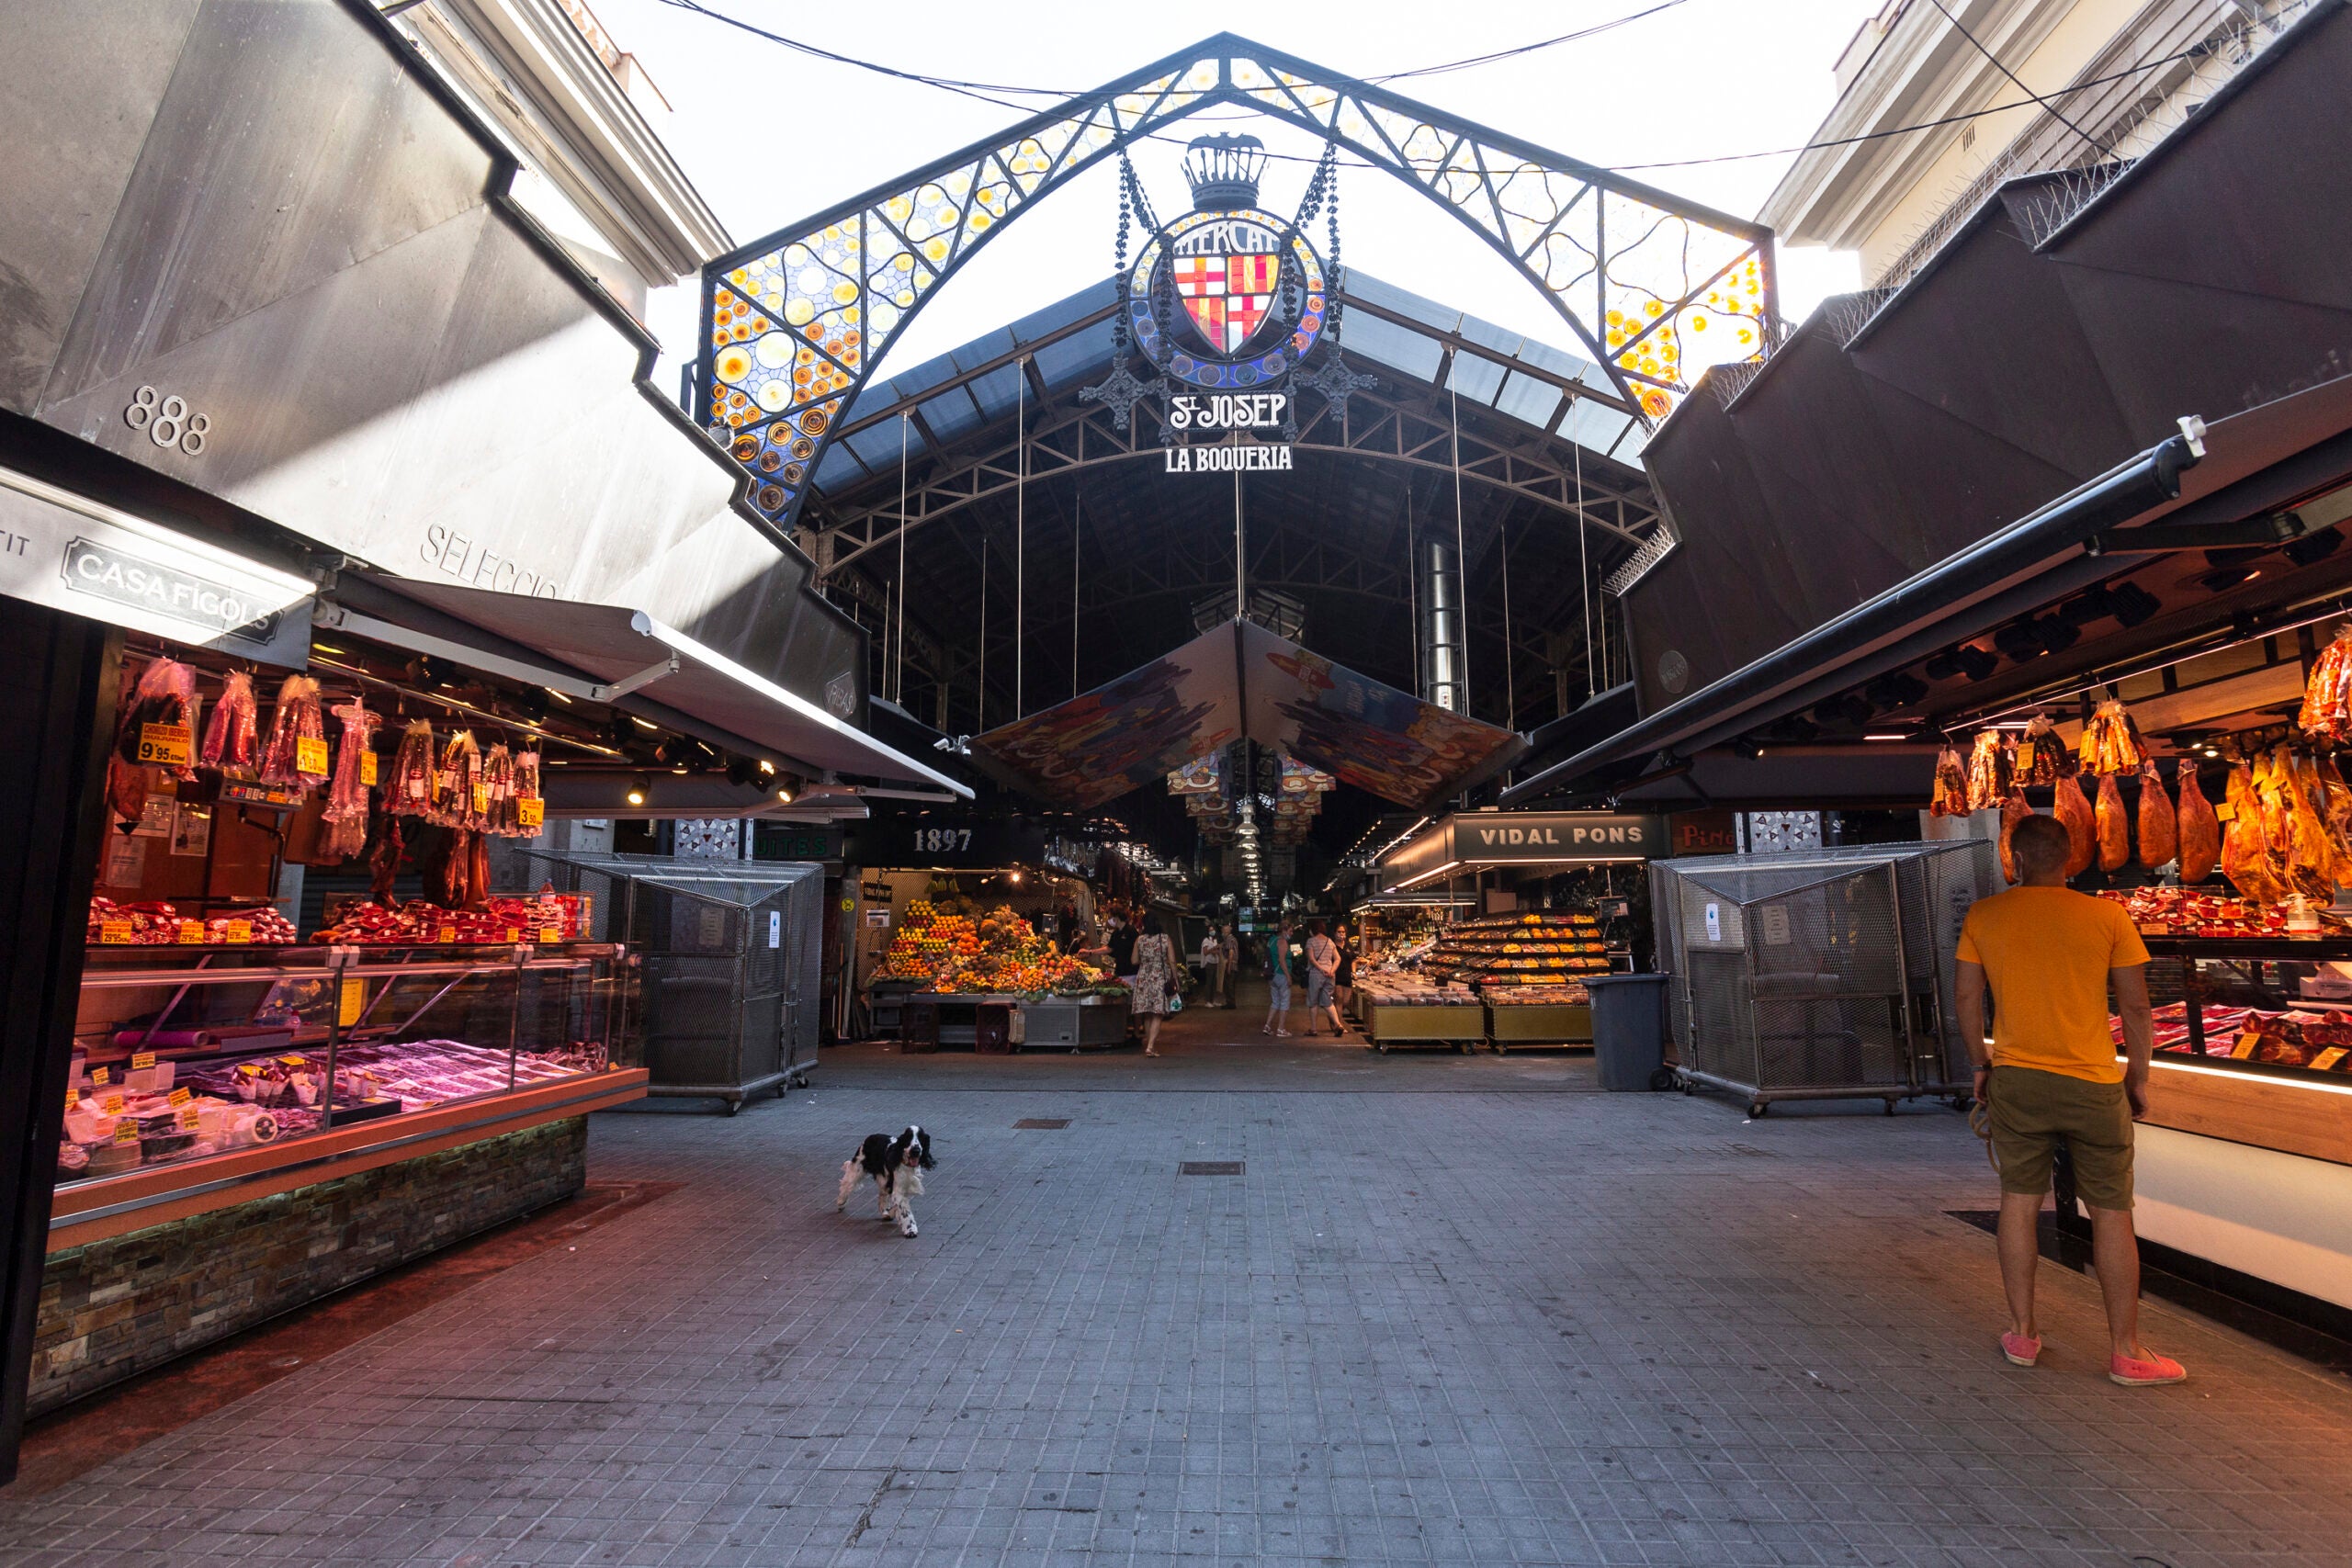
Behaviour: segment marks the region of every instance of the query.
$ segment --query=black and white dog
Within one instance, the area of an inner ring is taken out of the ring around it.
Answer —
[[[923,1193],[922,1172],[935,1168],[929,1134],[919,1125],[910,1125],[895,1136],[878,1132],[865,1138],[857,1152],[843,1163],[836,1206],[837,1213],[843,1209],[862,1180],[870,1178],[876,1183],[880,1219],[896,1222],[904,1236],[913,1237],[919,1233],[910,1200]]]

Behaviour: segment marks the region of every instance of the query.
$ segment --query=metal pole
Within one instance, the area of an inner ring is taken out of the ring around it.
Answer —
[[[1459,460],[1458,390],[1451,385],[1453,377],[1449,364],[1449,394],[1452,412],[1451,454],[1456,517],[1456,615],[1460,623],[1459,671],[1460,710],[1466,717],[1470,712],[1470,690],[1468,679],[1468,660],[1469,642],[1466,621],[1466,587],[1467,558],[1464,545],[1462,485]]]
[[[1580,589],[1580,614],[1587,648],[1588,700],[1595,694],[1593,641],[1588,533],[1583,509],[1584,500],[1581,484],[1581,444],[1571,442],[1576,491],[1575,505],[1579,538]]]
[[[1080,627],[1082,511],[1082,492],[1074,497],[1073,525],[1073,600],[1071,638],[1071,697],[1077,697],[1079,691]]]
[[[329,972],[333,978],[328,1013],[328,1032],[325,1081],[321,1105],[319,1129],[322,1134],[333,1125],[334,1077],[341,1028],[340,1020],[345,968],[355,954],[352,949],[337,946],[329,951]]]
[[[896,651],[891,700],[903,704],[903,660],[906,607],[908,468],[908,445],[909,419],[906,412],[900,414],[901,434],[901,491],[899,530]]]
[[[1241,474],[1238,466],[1232,475],[1236,539],[1236,618],[1246,618],[1246,596],[1242,485]]]
[[[1017,472],[1016,477],[1016,548],[1015,713],[1016,720],[1024,714],[1023,699],[1025,649],[1025,480],[1027,463],[1027,447],[1025,431],[1025,394],[1029,359],[1023,355],[1017,382],[1016,423]]]

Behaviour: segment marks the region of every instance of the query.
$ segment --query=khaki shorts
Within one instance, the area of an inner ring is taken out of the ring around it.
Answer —
[[[2053,1151],[2063,1143],[2070,1151],[2077,1195],[2086,1203],[2102,1209],[2129,1210],[2132,1205],[2133,1124],[2122,1083],[2098,1083],[2048,1071],[2015,1066],[1996,1066],[1988,1091],[1992,1147],[2005,1193],[2041,1195],[2051,1190]]]

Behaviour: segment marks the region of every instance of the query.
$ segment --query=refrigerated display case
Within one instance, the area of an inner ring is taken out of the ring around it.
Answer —
[[[86,955],[57,1171],[51,1247],[73,1246],[637,1098],[645,1079],[629,1043],[636,975],[625,948],[604,942],[457,947],[99,946]]]

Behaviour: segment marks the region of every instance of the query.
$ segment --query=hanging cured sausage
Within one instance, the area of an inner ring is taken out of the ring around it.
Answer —
[[[2220,862],[2222,845],[2221,824],[2210,801],[2202,795],[2194,761],[2184,758],[2178,769],[2179,801],[2177,817],[2180,875],[2183,886],[2194,886],[2210,879]]]
[[[2017,826],[2033,814],[2022,792],[2012,795],[2001,807],[2001,825],[1999,840],[1999,857],[2004,878],[2013,885],[2020,880],[2014,863],[2012,839]]]
[[[402,816],[425,817],[431,811],[433,799],[434,738],[429,721],[419,719],[411,722],[404,729],[386,789],[385,810]]]
[[[356,695],[332,709],[340,726],[340,741],[334,773],[322,814],[329,828],[322,845],[322,852],[339,860],[349,859],[366,848],[369,818],[369,788],[363,781],[363,759],[369,754],[371,738],[378,722]]]
[[[233,671],[224,677],[222,694],[216,703],[208,722],[198,760],[202,764],[232,775],[250,778],[259,764],[257,705],[250,675]]]
[[[2102,776],[2136,773],[2149,755],[2134,722],[2120,702],[2110,700],[2101,704],[2083,731],[2079,750],[2082,770]]]
[[[2178,825],[2175,809],[2153,759],[2143,766],[2138,812],[2140,863],[2151,871],[2175,859],[2180,852]],[[2184,762],[2180,771],[2193,776],[2193,770]]]
[[[1931,815],[1941,817],[1963,816],[1969,813],[1967,776],[1961,755],[1955,748],[1946,746],[1937,759],[1930,810]]]
[[[306,788],[327,782],[329,768],[319,683],[306,675],[289,675],[282,683],[277,695],[269,739],[263,753],[259,775],[263,783]]]
[[[1970,811],[1996,808],[2012,792],[2014,753],[2007,737],[1997,730],[1986,729],[1976,736],[1967,778],[1967,799]]]
[[[2079,770],[2079,761],[2056,731],[2048,715],[2037,714],[2030,722],[2018,750],[2018,772],[2019,784],[2047,785],[2075,775]]]
[[[2053,786],[2054,814],[2068,832],[2070,847],[2063,875],[2069,879],[2088,869],[2097,855],[2096,827],[2092,809],[2077,780],[2063,780]]]

